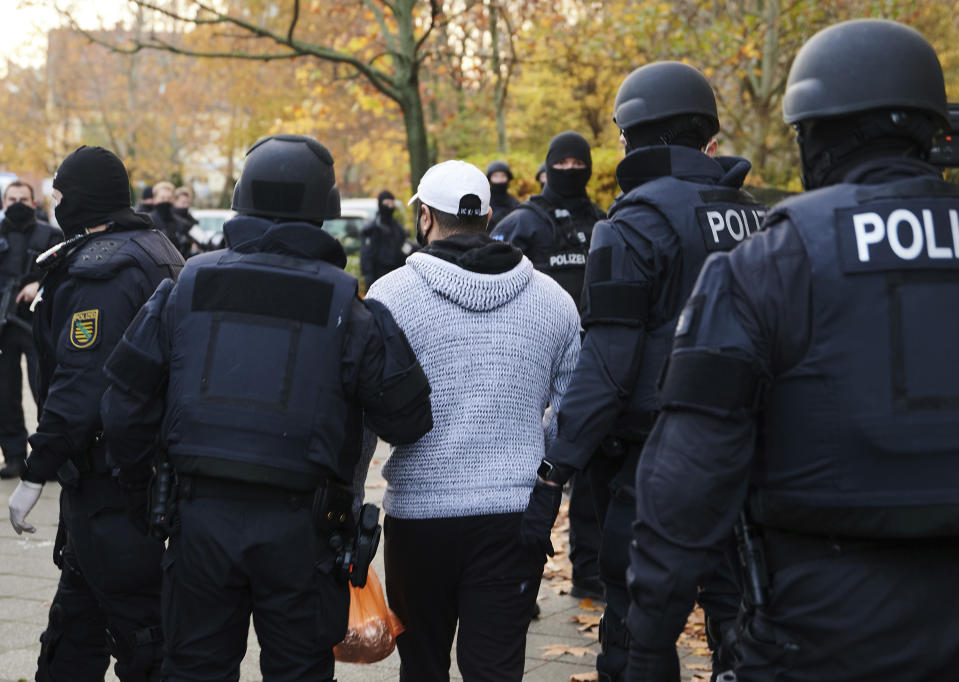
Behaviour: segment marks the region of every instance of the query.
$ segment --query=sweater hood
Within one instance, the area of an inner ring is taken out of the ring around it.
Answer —
[[[406,263],[433,291],[463,308],[475,312],[489,311],[505,305],[517,297],[529,284],[533,276],[534,269],[531,262],[524,256],[516,266],[500,274],[486,274],[470,271],[450,262],[426,253],[418,252],[409,257]]]

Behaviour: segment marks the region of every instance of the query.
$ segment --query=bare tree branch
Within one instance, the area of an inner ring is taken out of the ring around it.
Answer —
[[[295,27],[299,18],[299,0],[294,0],[293,15],[287,34],[287,40],[292,42]]]
[[[419,54],[422,46],[429,37],[436,24],[436,17],[442,14],[442,9],[438,0],[430,0],[430,23],[429,25],[423,34],[417,41],[415,45],[415,53]],[[417,59],[418,64],[422,63],[423,59]]]

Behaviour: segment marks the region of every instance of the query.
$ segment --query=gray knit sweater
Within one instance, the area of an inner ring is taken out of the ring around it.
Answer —
[[[409,257],[405,266],[376,281],[367,295],[388,307],[410,342],[430,382],[434,428],[413,445],[394,446],[382,472],[388,484],[383,503],[387,514],[400,518],[440,518],[518,512],[526,508],[540,462],[555,431],[555,413],[574,372],[580,349],[580,321],[574,301],[552,279],[536,271],[525,256],[513,269],[496,275],[475,273],[429,254],[417,253]],[[547,405],[553,408],[544,420]]]

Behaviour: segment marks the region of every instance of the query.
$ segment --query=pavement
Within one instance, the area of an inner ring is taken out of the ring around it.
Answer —
[[[34,535],[16,536],[9,524],[6,502],[16,485],[16,481],[1,481],[0,486],[0,579],[0,682],[17,682],[34,679],[39,651],[39,637],[46,624],[50,602],[55,593],[59,572],[52,562],[52,549],[57,527],[58,485],[48,485],[29,519],[38,528]],[[568,595],[570,568],[565,555],[568,521],[561,516],[554,531],[554,546],[558,547],[557,556],[548,562],[538,599],[542,615],[531,623],[527,637],[524,680],[532,682],[557,682],[595,680],[595,657],[599,650],[597,629],[602,607],[588,600],[579,600]],[[709,680],[709,662],[702,625],[702,614],[698,610],[691,615],[686,631],[678,643],[684,681]],[[398,679],[399,657],[396,651],[380,663],[365,665],[337,663],[336,676],[339,682],[383,682]],[[388,454],[388,446],[380,443],[370,469],[366,487],[367,501],[379,504],[386,486],[379,471]],[[260,680],[258,661],[259,645],[251,627],[246,655],[241,666],[241,682]],[[29,429],[36,428],[36,410],[29,393],[25,392],[24,407]],[[373,566],[382,580],[384,575],[382,552],[378,552]],[[456,665],[454,646],[450,680],[462,680]],[[105,680],[116,680],[111,667]]]

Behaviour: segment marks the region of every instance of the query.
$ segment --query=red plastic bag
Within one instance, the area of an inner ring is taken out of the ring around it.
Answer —
[[[371,566],[369,570],[366,584],[362,589],[349,585],[351,599],[347,633],[344,640],[334,648],[335,659],[341,662],[367,664],[378,662],[389,656],[394,651],[396,637],[404,631],[404,627],[397,616],[387,605],[379,580]]]

